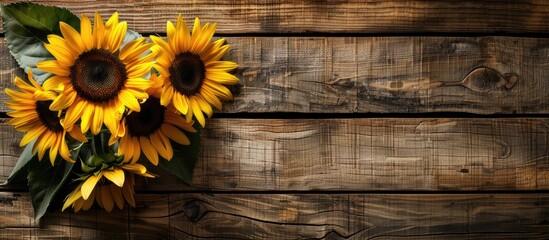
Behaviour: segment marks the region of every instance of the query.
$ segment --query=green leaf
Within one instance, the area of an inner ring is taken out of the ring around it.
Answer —
[[[74,165],[60,158],[56,160],[56,164],[52,167],[49,161],[44,160],[42,161],[33,161],[29,164],[28,169],[29,170],[27,178],[36,220],[42,217],[46,212],[57,192],[61,189],[68,178]]]
[[[190,141],[190,145],[181,145],[172,141],[171,143],[173,148],[174,152],[173,158],[169,161],[161,158],[158,164],[169,172],[175,175],[186,183],[191,185],[192,181],[193,173],[196,163],[198,159],[200,146],[200,136],[201,128],[197,121],[194,125],[194,128],[198,131],[194,133],[185,132]]]
[[[127,29],[126,34],[122,43],[120,47],[121,50],[127,43],[128,43],[134,40],[138,39],[142,37],[142,35],[137,32],[133,31],[134,30]]]
[[[5,35],[10,52],[14,56],[20,67],[26,71],[30,68],[36,80],[41,83],[47,79],[51,74],[43,71],[36,68],[36,64],[41,61],[55,59],[44,47],[42,43],[47,42],[47,35],[52,34],[62,35],[61,34],[58,22],[63,21],[79,31],[80,27],[80,21],[78,17],[66,9],[57,7],[48,6],[32,3],[16,3],[2,6],[3,24]]]
[[[25,147],[16,164],[8,178],[6,182],[1,185],[26,185],[27,166],[30,161],[34,159],[38,160],[37,159],[32,153],[32,149],[34,145],[36,140],[34,140],[31,142]]]

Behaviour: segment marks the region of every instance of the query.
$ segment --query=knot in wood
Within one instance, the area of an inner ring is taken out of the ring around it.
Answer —
[[[198,222],[207,212],[207,210],[202,201],[195,199],[193,199],[185,203],[183,212],[191,222]]]

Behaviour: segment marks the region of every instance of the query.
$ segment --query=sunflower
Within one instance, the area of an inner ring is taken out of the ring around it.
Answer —
[[[47,37],[49,43],[43,45],[56,59],[45,61],[36,64],[39,68],[54,75],[43,83],[44,89],[56,91],[60,93],[52,102],[50,110],[57,111],[66,109],[66,114],[60,125],[69,130],[80,118],[81,131],[86,133],[89,129],[95,136],[99,133],[103,124],[114,134],[118,133],[119,122],[126,107],[133,111],[140,111],[139,100],[149,97],[145,91],[150,85],[150,81],[142,77],[149,73],[153,65],[156,54],[145,54],[153,44],[145,42],[144,37],[134,40],[121,47],[127,31],[127,22],[118,22],[118,13],[114,13],[104,25],[99,13],[95,13],[93,31],[90,21],[85,15],[81,16],[81,29],[80,33],[67,24],[60,22],[60,28],[62,36],[52,34]]]
[[[68,195],[63,206],[62,211],[71,206],[75,212],[82,210],[87,210],[92,206],[94,201],[102,208],[104,208],[107,212],[111,212],[115,204],[119,209],[123,209],[124,204],[124,200],[133,207],[135,207],[134,190],[135,181],[134,176],[135,174],[151,178],[156,177],[146,171],[148,170],[141,164],[124,164],[119,167],[113,167],[102,170],[94,174],[89,175],[81,184],[77,186],[75,190]]]
[[[232,94],[223,84],[230,85],[237,84],[239,79],[228,72],[237,68],[237,63],[219,60],[229,51],[229,45],[224,45],[224,39],[220,39],[214,42],[210,42],[215,31],[216,25],[207,23],[202,28],[198,17],[195,20],[191,35],[185,22],[180,15],[175,26],[171,22],[167,22],[167,40],[151,35],[151,40],[158,45],[154,48],[161,53],[154,67],[159,73],[163,81],[162,92],[160,103],[164,106],[168,106],[172,101],[176,109],[186,116],[188,123],[194,116],[201,125],[205,126],[204,112],[209,117],[213,114],[211,105],[220,110],[222,106],[220,100],[232,100]]]
[[[187,122],[171,105],[167,107],[162,106],[159,99],[161,87],[161,83],[154,73],[150,78],[154,85],[147,91],[150,96],[141,106],[141,112],[132,112],[122,120],[123,127],[125,134],[121,137],[118,149],[118,156],[124,156],[124,162],[130,162],[135,163],[143,152],[145,156],[152,164],[157,165],[159,160],[158,155],[167,160],[171,160],[173,156],[173,150],[170,139],[182,145],[189,145],[190,141],[181,129],[191,132],[196,132],[191,123]]]
[[[18,77],[14,79],[15,85],[22,91],[17,91],[9,89],[5,89],[6,94],[11,98],[12,102],[6,102],[5,105],[14,111],[6,113],[13,118],[8,121],[8,124],[14,126],[18,131],[27,132],[20,142],[20,146],[24,146],[36,139],[32,149],[34,155],[37,151],[39,160],[41,160],[49,148],[49,156],[51,164],[53,165],[58,153],[64,159],[72,162],[69,149],[66,142],[66,132],[61,125],[58,112],[50,111],[49,107],[52,102],[57,96],[54,92],[44,90],[34,79],[31,71],[29,69],[28,76],[30,84],[26,82]],[[86,137],[81,133],[79,128],[76,127],[68,132],[73,138],[83,142],[87,141]]]

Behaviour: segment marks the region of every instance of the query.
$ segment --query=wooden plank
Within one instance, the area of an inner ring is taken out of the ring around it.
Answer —
[[[97,10],[106,16],[115,11],[119,11],[121,19],[127,21],[129,27],[141,32],[164,32],[166,21],[174,21],[181,13],[189,23],[197,16],[205,22],[218,22],[218,32],[225,34],[258,33],[304,33],[308,32],[323,33],[413,33],[417,32],[438,33],[456,32],[465,33],[549,33],[549,27],[545,22],[549,15],[549,3],[542,0],[498,1],[431,1],[425,0],[403,1],[396,0],[386,1],[371,1],[365,2],[360,0],[342,1],[317,1],[295,0],[271,1],[214,1],[200,0],[188,1],[164,0],[142,1],[133,0],[110,2],[87,0],[77,4],[69,0],[37,0],[33,2],[66,7],[78,15],[84,13],[90,16]],[[1,0],[3,4],[10,0]]]
[[[365,119],[212,119],[203,131],[201,152],[191,188],[157,167],[150,171],[161,174],[160,178],[150,180],[140,188],[145,191],[249,191],[307,191],[324,190],[328,191],[397,190],[413,191],[418,190],[549,190],[549,145],[548,141],[549,119],[502,118],[498,119],[401,119],[397,118]],[[0,136],[10,136],[2,138],[1,146],[14,146],[20,137],[10,126],[0,125]],[[3,174],[0,179],[5,179],[15,162],[16,153],[4,148]]]
[[[207,238],[238,239],[307,239],[311,238],[344,239],[390,238],[403,239],[429,238],[438,239],[500,238],[509,239],[547,239],[549,231],[547,224],[549,217],[549,195],[537,193],[521,194],[311,194],[214,194],[183,193],[179,194],[137,194],[137,209],[130,210],[129,219],[125,210],[108,214],[102,210],[74,214],[68,213],[49,213],[35,226],[23,225],[0,228],[1,239],[18,238],[67,238],[104,239],[121,238],[128,232],[132,238],[147,239],[192,239]],[[32,211],[28,203],[23,207],[15,207],[0,201],[0,220],[11,219],[11,215],[18,211],[25,212]],[[1,193],[5,197],[11,197],[20,202],[29,202],[28,194]],[[90,230],[92,235],[82,234],[79,229]],[[95,228],[87,229],[81,226],[96,224]]]
[[[48,213],[43,218],[38,221],[34,221],[34,215],[29,193],[25,192],[20,193],[0,192],[0,239],[17,239],[34,238],[47,239],[60,239],[69,237],[73,238],[75,237],[85,239],[127,239],[129,232],[128,215],[129,209],[121,210],[116,209],[111,213],[107,215],[105,211],[93,208],[88,211],[80,212],[76,214],[67,211],[63,213],[57,211]]]
[[[224,113],[241,112],[368,113],[465,112],[483,114],[506,113],[549,113],[549,39],[498,37],[340,37],[333,38],[283,37],[263,38],[249,37],[227,38],[233,49],[226,58],[239,63],[240,67],[236,73],[242,82],[233,89],[235,100],[224,105]],[[23,76],[7,49],[5,41],[0,42],[0,84],[4,87],[13,87],[12,81],[15,75]],[[8,100],[3,90],[0,94],[0,102]],[[1,104],[0,111],[7,111],[6,107]]]

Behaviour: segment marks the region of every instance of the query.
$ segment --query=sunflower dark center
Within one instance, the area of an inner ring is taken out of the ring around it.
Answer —
[[[56,133],[63,132],[63,128],[60,123],[60,118],[58,117],[57,112],[56,112],[49,110],[49,106],[51,105],[52,101],[37,101],[36,104],[36,108],[35,108],[39,118],[43,125],[49,130]]]
[[[78,95],[90,101],[99,103],[108,101],[117,96],[127,80],[126,67],[116,56],[108,51],[101,49],[93,49],[81,54],[70,69],[71,71],[70,78],[73,86]]]
[[[198,55],[189,52],[185,52],[177,55],[169,68],[170,76],[170,80],[175,89],[179,92],[185,95],[193,95],[198,93],[205,78],[205,66],[203,62]]]
[[[141,112],[133,112],[127,116],[126,121],[128,131],[131,136],[148,136],[157,131],[161,126],[164,121],[164,113],[166,110],[166,108],[160,104],[160,100],[153,97],[149,97],[141,106]]]

